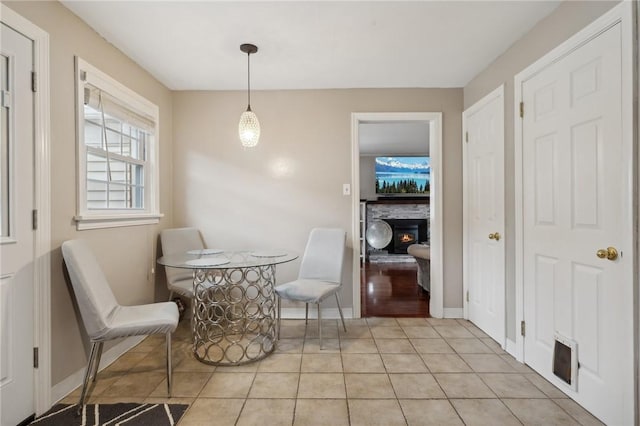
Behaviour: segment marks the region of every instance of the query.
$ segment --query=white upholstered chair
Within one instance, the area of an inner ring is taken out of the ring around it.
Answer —
[[[205,249],[205,245],[199,230],[195,228],[174,228],[161,231],[160,236],[163,255],[167,255],[183,253],[190,250]],[[191,269],[185,269],[165,267],[168,288],[170,292],[169,299],[170,301],[175,293],[190,299],[193,298],[193,278]]]
[[[281,313],[281,298],[305,303],[305,323],[308,323],[308,307],[310,303],[317,305],[318,315],[318,328],[320,343],[322,349],[322,321],[320,303],[331,295],[335,295],[336,300],[343,326],[346,333],[346,327],[340,303],[339,292],[342,286],[342,274],[344,259],[346,232],[342,229],[328,228],[315,228],[311,232],[306,246],[297,280],[279,285],[275,289],[278,299],[278,338],[280,329]]]
[[[85,328],[92,344],[78,407],[78,414],[82,410],[89,380],[92,375],[96,379],[104,342],[118,338],[155,334],[164,334],[166,338],[166,366],[168,393],[171,397],[172,374],[171,369],[171,334],[177,327],[179,316],[176,304],[172,302],[166,302],[132,306],[123,306],[118,303],[100,266],[87,243],[82,240],[69,240],[62,243],[62,253]]]

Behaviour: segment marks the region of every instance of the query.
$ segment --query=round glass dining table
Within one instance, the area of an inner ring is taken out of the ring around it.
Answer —
[[[167,267],[187,269],[192,270],[193,282],[192,316],[193,350],[195,357],[202,362],[214,365],[239,365],[262,359],[274,351],[276,340],[276,296],[274,290],[276,282],[276,265],[295,260],[299,255],[283,250],[229,251],[213,249],[202,249],[164,256],[158,259],[158,263]]]

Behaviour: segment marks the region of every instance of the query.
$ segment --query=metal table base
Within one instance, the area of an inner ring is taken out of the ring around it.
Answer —
[[[274,351],[276,338],[276,298],[274,290],[275,282],[275,264],[265,266],[243,267],[223,269],[194,269],[194,296],[192,307],[193,350],[196,358],[202,362],[213,365],[240,365],[262,359]]]

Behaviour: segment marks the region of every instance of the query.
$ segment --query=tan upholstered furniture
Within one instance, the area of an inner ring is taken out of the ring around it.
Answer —
[[[422,244],[412,244],[407,248],[407,252],[415,258],[418,264],[418,283],[425,291],[430,292],[430,246]]]

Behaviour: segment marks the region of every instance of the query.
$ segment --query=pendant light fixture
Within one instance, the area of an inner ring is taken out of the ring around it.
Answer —
[[[248,71],[247,77],[248,85],[247,83],[248,103],[247,110],[241,114],[238,128],[241,142],[244,147],[253,147],[258,144],[260,135],[260,126],[259,121],[255,113],[251,110],[250,101],[250,54],[258,52],[257,46],[250,44],[243,44],[239,47],[242,52],[247,53]]]

